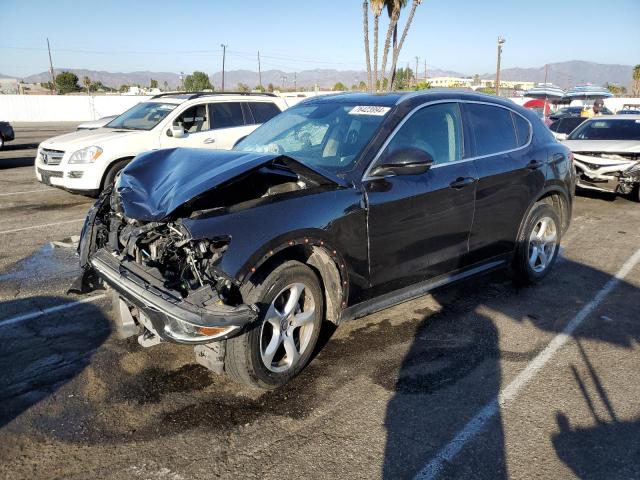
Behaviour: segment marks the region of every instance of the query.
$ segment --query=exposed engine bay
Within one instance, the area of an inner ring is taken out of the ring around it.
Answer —
[[[640,153],[582,152],[574,152],[574,160],[579,186],[604,191],[625,194],[631,193],[640,183]]]

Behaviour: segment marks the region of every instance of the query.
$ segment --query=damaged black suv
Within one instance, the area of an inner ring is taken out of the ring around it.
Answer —
[[[163,341],[194,345],[197,362],[254,387],[273,388],[286,382],[310,361],[324,320],[337,324],[422,295],[434,288],[494,268],[509,267],[519,282],[535,282],[546,275],[557,257],[561,237],[569,225],[575,179],[570,151],[558,143],[533,113],[498,97],[449,90],[385,95],[349,94],[311,98],[273,118],[240,142],[232,151],[169,149],[144,153],[132,161],[88,213],[79,249],[83,273],[73,288],[84,293],[105,283],[113,292],[118,329],[123,337],[137,335],[140,345],[151,346]]]

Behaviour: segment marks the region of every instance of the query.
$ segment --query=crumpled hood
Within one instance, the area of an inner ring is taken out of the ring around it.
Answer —
[[[123,170],[116,187],[126,216],[141,221],[160,221],[165,219],[181,205],[211,189],[239,175],[262,166],[282,156],[280,154],[180,148],[152,151],[139,155]]]
[[[107,142],[114,140],[118,140],[133,135],[139,135],[146,132],[131,130],[122,130],[110,128],[99,128],[92,130],[81,130],[61,135],[47,139],[41,143],[42,147],[66,151],[75,150],[95,145],[100,146]]]
[[[567,140],[561,143],[568,147],[573,152],[615,152],[620,153],[627,152],[631,153],[640,152],[640,141],[634,140]]]

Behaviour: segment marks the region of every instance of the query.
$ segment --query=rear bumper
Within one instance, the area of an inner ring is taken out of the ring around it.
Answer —
[[[196,305],[185,300],[177,292],[173,292],[144,278],[135,262],[121,261],[102,248],[91,256],[89,262],[100,277],[126,301],[136,307],[153,326],[153,331],[164,340],[179,343],[192,344],[205,343],[230,337],[240,332],[243,327],[257,318],[257,308],[252,305],[229,306],[224,304],[217,304],[204,307]],[[223,328],[226,330],[208,336],[206,329]]]

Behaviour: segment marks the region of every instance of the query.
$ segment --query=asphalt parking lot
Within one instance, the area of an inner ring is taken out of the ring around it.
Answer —
[[[640,205],[625,198],[591,194],[576,197],[572,226],[562,242],[562,255],[549,277],[537,287],[516,288],[502,271],[441,289],[428,296],[325,331],[322,348],[310,366],[288,385],[271,393],[245,389],[194,364],[191,348],[165,344],[142,350],[134,340],[120,341],[111,333],[109,298],[99,292],[80,304],[64,291],[77,272],[72,241],[92,200],[38,184],[32,166],[37,141],[74,128],[70,123],[45,126],[16,125],[17,140],[0,153],[0,478],[97,478],[192,479],[225,478],[498,478],[640,478]]]

